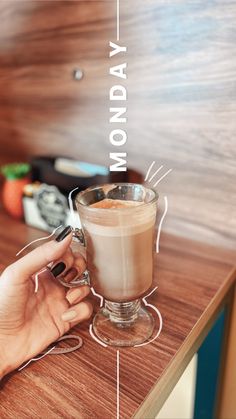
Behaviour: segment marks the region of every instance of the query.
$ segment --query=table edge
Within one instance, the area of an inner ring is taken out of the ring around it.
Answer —
[[[134,419],[155,418],[169,395],[176,384],[192,358],[195,352],[197,351],[205,337],[206,337],[231,289],[236,281],[236,267],[233,267],[223,284],[215,295],[213,299],[199,319],[187,338],[182,345],[177,353],[172,360],[168,367],[163,373],[157,383],[153,387],[133,416]]]

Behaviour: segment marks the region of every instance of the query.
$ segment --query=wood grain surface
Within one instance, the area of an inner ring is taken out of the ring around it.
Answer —
[[[128,47],[127,57],[111,60],[114,64],[126,59],[128,64],[128,77],[126,84],[128,91],[128,122],[127,126],[128,140],[125,149],[128,154],[128,165],[145,172],[154,158],[158,165],[164,164],[166,169],[173,168],[173,173],[157,187],[161,195],[160,204],[163,208],[163,194],[169,197],[169,216],[165,223],[166,231],[223,246],[236,247],[236,221],[235,215],[236,195],[236,140],[236,78],[235,33],[236,3],[231,1],[187,0],[120,0],[120,42]],[[116,0],[99,1],[15,1],[1,0],[0,8],[0,161],[13,161],[37,154],[60,154],[109,165],[109,152],[113,151],[108,139],[110,130],[108,92],[114,81],[109,74],[109,40],[116,41]],[[73,71],[80,67],[84,72],[84,78],[80,81],[73,80]]]
[[[154,285],[158,285],[158,291],[150,297],[149,302],[157,306],[163,315],[164,327],[159,339],[146,346],[138,348],[120,349],[120,419],[128,419],[134,416],[144,419],[154,418],[157,412],[173,387],[193,354],[201,343],[220,307],[234,283],[236,274],[231,261],[233,254],[228,251],[193,242],[164,233],[161,239],[161,253],[155,257],[155,276]],[[49,356],[19,372],[15,372],[1,381],[0,402],[0,416],[4,418],[56,418],[109,419],[116,418],[116,348],[102,348],[88,334],[89,321],[72,331],[83,337],[84,345],[78,352],[57,356]],[[16,222],[0,212],[0,263],[2,267],[14,260],[16,252],[26,243],[39,235],[38,231]]]

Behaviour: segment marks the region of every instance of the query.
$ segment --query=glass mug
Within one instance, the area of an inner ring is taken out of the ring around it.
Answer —
[[[96,336],[104,343],[115,346],[132,346],[145,342],[152,335],[154,327],[154,320],[151,314],[141,303],[141,299],[152,286],[155,225],[157,209],[158,194],[152,189],[147,188],[140,184],[126,183],[115,183],[91,187],[79,193],[75,198],[76,207],[80,217],[82,229],[76,229],[74,233],[75,239],[86,247],[87,269],[82,278],[73,281],[69,286],[76,286],[86,284],[92,285],[96,293],[101,295],[105,300],[104,306],[98,311],[93,320],[93,329]]]

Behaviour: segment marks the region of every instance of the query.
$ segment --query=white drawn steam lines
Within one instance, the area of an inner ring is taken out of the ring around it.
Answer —
[[[150,184],[155,177],[156,177],[157,173],[158,173],[162,170],[164,166],[162,165],[151,175],[152,168],[155,166],[156,162],[154,160],[149,167],[146,174],[144,181],[146,182],[147,180]],[[155,187],[159,184],[161,180],[165,178],[173,169],[169,169],[153,184],[153,187]]]

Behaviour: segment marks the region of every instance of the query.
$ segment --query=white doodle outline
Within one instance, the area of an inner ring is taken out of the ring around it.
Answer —
[[[157,314],[159,319],[160,325],[158,331],[154,337],[150,340],[146,342],[139,344],[134,345],[134,347],[139,347],[147,345],[151,343],[158,338],[162,330],[163,325],[163,321],[162,316],[159,310],[154,306],[148,303],[146,300],[149,296],[155,292],[158,287],[156,286],[148,295],[142,298],[142,302],[143,301],[145,306],[148,307],[152,308]]]
[[[159,253],[159,246],[161,230],[163,222],[168,210],[168,201],[167,196],[164,196],[165,205],[165,209],[159,224],[158,229],[156,243],[156,253]]]

